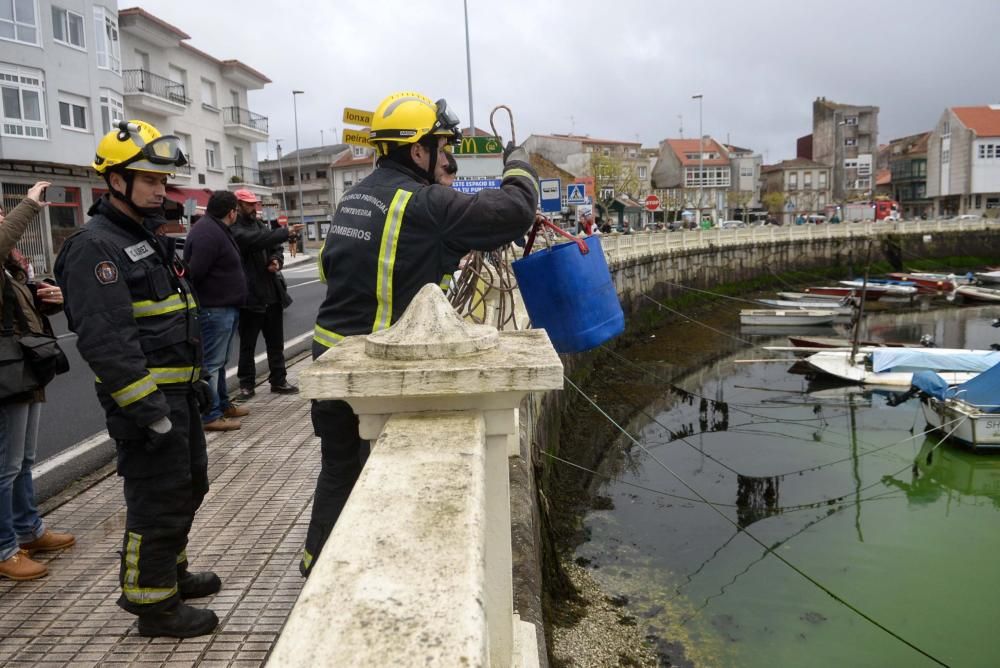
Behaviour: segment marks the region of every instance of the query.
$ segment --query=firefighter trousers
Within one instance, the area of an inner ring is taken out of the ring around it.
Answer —
[[[315,433],[321,440],[321,469],[317,482],[311,518],[306,538],[305,549],[299,572],[307,576],[337,521],[370,453],[370,443],[359,436],[359,421],[348,403],[341,401],[312,401],[311,414]]]
[[[148,440],[117,440],[117,471],[123,477],[126,506],[126,522],[120,569],[121,594],[117,605],[137,615],[167,611],[179,602],[177,578],[187,567],[186,545],[194,517],[208,490],[207,452],[199,409],[193,391],[175,391],[164,392],[170,407],[171,432],[155,446]]]

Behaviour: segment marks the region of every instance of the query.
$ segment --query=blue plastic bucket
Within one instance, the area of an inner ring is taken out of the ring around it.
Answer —
[[[584,239],[591,252],[584,255],[575,243],[566,243],[536,252],[513,263],[513,268],[527,311],[535,328],[544,328],[556,350],[561,353],[575,353],[592,349],[624,331],[624,317],[598,236],[592,236]]]

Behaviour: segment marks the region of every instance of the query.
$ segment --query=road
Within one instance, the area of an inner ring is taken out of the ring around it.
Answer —
[[[43,407],[39,433],[37,461],[42,461],[105,429],[104,415],[94,392],[94,376],[77,351],[75,334],[68,331],[66,320],[62,313],[51,318],[52,324],[72,367],[68,373],[57,377],[46,389],[46,402]],[[308,262],[288,269],[284,273],[293,302],[285,312],[285,339],[290,340],[312,330],[315,316],[326,288],[318,279],[315,262]],[[235,368],[238,358],[238,336],[230,355],[229,367]],[[264,353],[263,338],[259,337],[256,352]]]

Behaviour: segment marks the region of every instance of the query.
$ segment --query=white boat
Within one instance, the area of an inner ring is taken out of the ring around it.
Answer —
[[[924,372],[915,374],[912,386],[921,391],[921,408],[927,424],[943,435],[960,442],[974,449],[993,450],[1000,449],[1000,363],[974,378],[955,387],[949,387],[939,374]]]
[[[828,295],[811,293],[797,292],[778,292],[779,297],[785,300],[798,301],[804,300],[807,301],[825,301],[840,302],[846,298],[842,295]]]
[[[853,307],[846,305],[842,302],[830,300],[816,300],[812,301],[800,300],[785,300],[759,299],[758,302],[771,308],[780,309],[800,309],[828,311],[837,315],[845,315],[850,316],[853,312]]]
[[[740,321],[742,325],[767,325],[800,326],[831,324],[837,315],[828,310],[786,309],[745,309],[740,311]]]
[[[978,279],[981,283],[988,284],[1000,284],[1000,271],[989,271],[987,272],[978,272],[974,274],[975,278]]]
[[[878,289],[882,291],[884,295],[893,296],[911,296],[917,294],[918,290],[916,286],[912,285],[902,285],[897,283],[882,281],[869,281],[866,286],[863,280],[842,280],[837,282],[843,286],[860,290],[864,287],[868,290]]]
[[[1000,289],[981,286],[967,285],[957,286],[952,295],[961,295],[965,299],[971,301],[994,302],[1000,302]]]
[[[957,384],[967,381],[1000,362],[1000,353],[995,351],[928,348],[875,348],[859,353],[852,358],[850,351],[836,350],[818,352],[806,358],[806,362],[814,369],[849,382],[865,384],[901,387],[910,387],[915,371],[934,370],[949,384]]]

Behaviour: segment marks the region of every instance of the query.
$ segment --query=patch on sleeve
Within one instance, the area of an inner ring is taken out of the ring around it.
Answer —
[[[113,284],[117,282],[119,275],[118,267],[110,261],[100,261],[95,268],[95,275],[99,283],[106,285]]]

